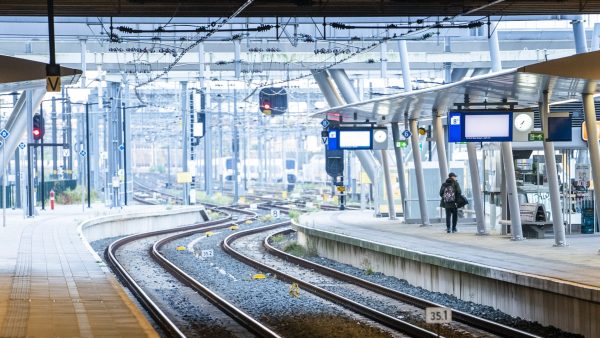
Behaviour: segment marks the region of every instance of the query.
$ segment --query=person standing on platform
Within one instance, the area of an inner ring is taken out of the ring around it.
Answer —
[[[457,223],[458,217],[457,198],[462,194],[460,187],[458,183],[456,174],[451,172],[446,180],[442,185],[440,189],[440,195],[441,199],[440,206],[444,208],[446,212],[446,221],[447,233],[453,232],[457,232]]]

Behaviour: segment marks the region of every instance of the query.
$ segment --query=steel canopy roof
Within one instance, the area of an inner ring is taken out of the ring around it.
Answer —
[[[467,96],[470,103],[493,103],[507,101],[516,103],[515,108],[536,108],[541,100],[543,91],[548,90],[550,103],[555,103],[580,99],[582,93],[597,93],[596,85],[600,78],[600,50],[571,56],[495,73],[472,78],[453,83],[410,92],[406,92],[376,99],[329,108],[316,113],[312,117],[337,120],[341,117],[346,122],[353,122],[356,113],[356,122],[368,121],[383,124],[391,122],[400,122],[409,119],[427,120],[438,114],[444,115],[448,110],[455,108],[455,103],[464,103]],[[484,108],[493,109],[498,107],[494,103]]]
[[[46,63],[8,56],[0,55],[0,92],[12,91],[25,89],[46,87]],[[61,78],[63,86],[77,82],[81,74],[80,70],[65,67],[61,67]]]

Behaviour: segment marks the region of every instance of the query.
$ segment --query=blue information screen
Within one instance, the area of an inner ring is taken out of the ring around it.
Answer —
[[[448,142],[462,142],[461,132],[462,128],[461,129],[462,112],[448,112],[448,119],[447,123],[448,127]]]
[[[330,150],[339,150],[339,130],[337,129],[329,129],[328,132],[328,136],[327,149]]]
[[[512,141],[512,135],[513,113],[504,111],[456,111],[448,113],[448,142],[499,142]]]

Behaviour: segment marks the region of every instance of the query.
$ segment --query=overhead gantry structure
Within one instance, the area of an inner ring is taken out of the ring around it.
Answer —
[[[325,96],[333,107],[317,113],[312,117],[347,122],[372,122],[382,125],[392,124],[394,144],[399,140],[398,124],[408,122],[412,135],[410,140],[414,154],[419,152],[417,127],[419,122],[433,125],[438,150],[445,149],[446,142],[442,120],[446,118],[448,111],[466,103],[485,105],[487,109],[504,108],[508,105],[513,109],[539,108],[544,133],[547,129],[547,119],[552,116],[549,105],[582,99],[588,136],[588,144],[594,182],[600,182],[600,151],[594,101],[594,96],[600,93],[597,85],[600,80],[600,51],[584,53],[460,81],[455,83],[359,102],[346,99],[346,104],[334,105],[335,91],[334,83],[341,93],[352,90],[336,79],[336,72],[322,72],[314,77],[327,87]],[[559,185],[553,143],[544,139],[544,153],[547,166],[556,246],[566,245],[565,233],[560,205]],[[502,152],[507,185],[507,195],[511,218],[512,238],[517,241],[523,238],[511,142],[502,142]],[[467,145],[477,223],[479,233],[486,233],[482,203],[482,197],[475,146],[471,143]],[[420,156],[414,157],[422,223],[426,225],[430,222],[425,204],[425,186]],[[442,182],[448,175],[448,161],[444,151],[437,151]],[[406,187],[401,187],[404,182],[400,179],[402,198],[406,200]],[[594,189],[594,198],[600,201],[600,189]],[[398,168],[403,168],[402,157],[396,156]],[[600,208],[595,212],[600,218]]]

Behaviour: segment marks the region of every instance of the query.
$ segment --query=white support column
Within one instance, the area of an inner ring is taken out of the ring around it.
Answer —
[[[436,145],[436,150],[438,157],[439,166],[440,172],[441,182],[445,181],[449,174],[448,163],[446,155],[446,150],[444,136],[444,131],[442,121],[442,117],[438,114],[436,114],[433,120],[434,130],[433,129]]]
[[[477,153],[475,143],[469,142],[467,145],[468,158],[470,171],[471,182],[473,193],[473,206],[476,214],[477,232],[478,235],[487,235],[488,233],[486,228],[485,223],[483,208],[483,201],[480,181],[479,176],[479,170],[478,166]]]
[[[408,92],[412,90],[411,77],[406,40],[399,40],[398,45],[400,56],[401,66],[403,79],[404,91]]]
[[[504,172],[505,170],[507,197],[509,206],[511,222],[511,230],[512,240],[524,240],[523,236],[517,190],[513,156],[512,151],[512,142],[502,142],[501,146],[504,164]]]
[[[589,90],[588,93],[582,93],[587,135],[588,133],[588,141],[587,141],[590,159],[592,178],[595,186],[594,193],[594,199],[596,204],[600,203],[600,146],[598,142],[598,128],[596,123],[595,104],[593,94],[594,90]],[[596,208],[596,219],[600,221],[600,208]],[[596,88],[588,88],[592,89]]]
[[[421,218],[422,220],[422,226],[427,226],[431,225],[428,214],[424,179],[423,174],[423,170],[420,153],[418,138],[417,120],[412,119],[408,122],[410,123],[411,139],[411,143],[413,154],[418,194]]]
[[[539,108],[542,118],[542,125],[544,132],[544,140],[543,142],[547,176],[549,185],[549,192],[551,205],[555,242],[554,246],[566,246],[565,228],[563,222],[562,212],[560,202],[560,194],[558,178],[555,155],[555,150],[553,142],[547,141],[546,137],[548,125],[549,109],[548,92],[544,90],[543,97],[543,101]]]
[[[398,147],[398,143],[400,140],[400,133],[399,124],[396,122],[392,122],[391,126],[392,130],[394,148],[396,159],[396,163],[398,175],[398,179],[401,196],[401,201],[405,220],[409,218],[409,214],[407,206],[406,200],[408,196],[406,183],[404,173],[405,172],[403,158],[402,149]]]
[[[490,51],[491,69],[493,73],[498,72],[502,70],[499,45],[497,26],[497,23],[492,23],[489,28],[490,34],[488,41],[489,53]]]
[[[387,197],[388,202],[389,220],[395,220],[396,218],[395,206],[394,203],[392,185],[390,175],[388,159],[386,150],[382,149],[381,152],[382,161],[382,165],[384,170],[384,175],[386,187]]]

